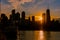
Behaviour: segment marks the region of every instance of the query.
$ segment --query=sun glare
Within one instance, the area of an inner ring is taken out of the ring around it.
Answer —
[[[43,18],[41,17],[39,19],[41,22]]]
[[[43,19],[40,15],[39,20],[42,25]]]
[[[42,16],[35,16],[37,21],[42,21],[43,20]]]

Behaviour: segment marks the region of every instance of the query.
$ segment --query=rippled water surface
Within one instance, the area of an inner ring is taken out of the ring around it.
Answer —
[[[40,29],[39,34],[38,40],[60,40],[60,32],[53,32],[49,31],[51,32],[47,31],[49,32],[41,30]]]

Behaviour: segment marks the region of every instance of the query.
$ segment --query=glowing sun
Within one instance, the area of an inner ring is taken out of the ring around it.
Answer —
[[[41,17],[39,19],[41,22],[43,18]]]

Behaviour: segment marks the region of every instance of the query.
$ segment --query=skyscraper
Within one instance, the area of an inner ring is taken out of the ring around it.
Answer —
[[[22,20],[25,20],[25,12],[23,10],[22,15]]]
[[[32,16],[32,21],[35,22],[35,16]]]
[[[25,11],[22,12],[22,15],[21,15],[22,17],[21,17],[21,29],[23,29],[24,30],[26,27],[25,27]],[[25,28],[23,29],[23,28]]]
[[[13,9],[12,12],[12,14],[15,14],[15,9]]]
[[[50,9],[47,9],[46,12],[46,23],[49,24],[50,22]]]
[[[15,9],[14,8],[11,12],[13,13],[10,15],[10,18],[12,21],[15,20]]]
[[[44,26],[46,21],[46,16],[44,12],[42,15],[43,20],[42,18],[42,22]]]
[[[30,17],[29,16],[28,21],[30,21]]]
[[[16,14],[16,20],[18,20],[19,22],[20,18],[20,13],[18,11]]]

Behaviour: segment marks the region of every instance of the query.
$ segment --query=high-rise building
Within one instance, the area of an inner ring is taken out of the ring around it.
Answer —
[[[43,25],[44,25],[46,21],[46,16],[44,12],[42,15],[43,20],[42,18],[42,21]]]
[[[30,17],[28,19],[30,22]]]
[[[22,20],[25,20],[25,11],[23,11],[22,14]]]
[[[46,21],[48,25],[50,22],[50,9],[47,9],[46,12]]]
[[[35,16],[32,16],[32,21],[35,22]]]
[[[12,14],[15,14],[15,9],[13,9],[12,12]]]
[[[11,13],[10,18],[12,21],[15,20],[15,9],[13,9],[12,11],[12,15]]]
[[[18,20],[19,22],[20,18],[20,13],[18,11],[16,14],[16,20]]]

